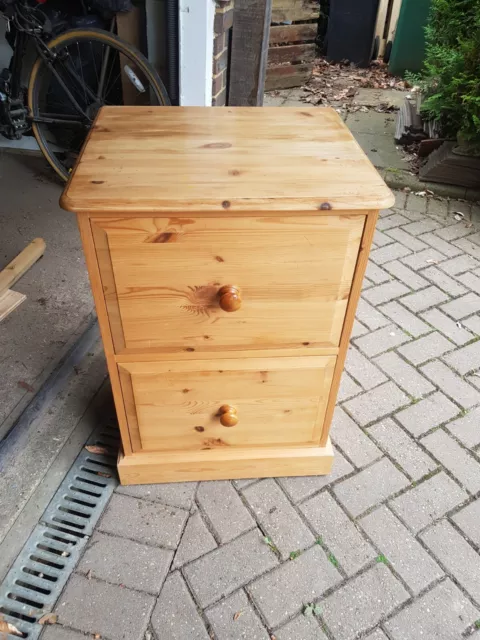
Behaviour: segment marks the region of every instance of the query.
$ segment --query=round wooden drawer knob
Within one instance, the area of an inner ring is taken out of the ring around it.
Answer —
[[[220,421],[223,426],[228,427],[232,427],[236,426],[239,421],[236,408],[232,406],[228,405],[223,405],[220,409]]]
[[[218,292],[219,300],[219,304],[222,310],[229,312],[233,312],[239,310],[241,306],[242,302],[240,291],[238,287],[231,285],[224,285]]]

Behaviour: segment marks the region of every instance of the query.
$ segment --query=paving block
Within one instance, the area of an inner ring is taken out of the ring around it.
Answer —
[[[480,546],[480,529],[479,525],[480,519],[480,498],[465,507],[453,516],[452,519],[463,532],[472,542],[478,546]]]
[[[271,538],[284,560],[289,558],[290,553],[297,550],[303,550],[314,543],[315,539],[283,492],[272,478],[266,479],[247,488],[243,493],[244,497],[249,504],[262,530]]]
[[[442,520],[424,533],[420,537],[433,554],[449,573],[469,594],[475,602],[480,603],[480,556],[474,549],[455,529],[448,521]]]
[[[418,640],[422,638],[430,640],[452,640],[461,639],[463,631],[478,618],[480,612],[448,578],[408,606],[383,625],[392,640]]]
[[[480,311],[480,296],[472,292],[445,304],[441,308],[443,311],[456,320],[459,320]]]
[[[123,537],[127,537],[143,543],[174,549],[177,547],[186,521],[189,513],[180,509],[119,494],[114,494],[98,526],[100,531]]]
[[[439,387],[445,393],[455,400],[455,402],[465,409],[469,409],[480,403],[480,393],[451,370],[450,368],[440,361],[433,361],[420,368],[421,372]]]
[[[394,494],[408,486],[409,481],[388,459],[384,458],[349,478],[336,485],[333,490],[336,496],[341,503],[353,517],[357,517],[373,506],[382,502]]]
[[[384,633],[381,629],[377,629],[372,633],[367,636],[365,640],[388,640],[387,636]]]
[[[427,208],[429,215],[432,215],[443,218],[447,218],[448,212],[448,200],[430,199],[427,202]]]
[[[430,286],[430,287],[403,297],[401,301],[408,309],[415,313],[418,313],[427,309],[449,300],[449,296],[435,286]]]
[[[407,256],[412,253],[410,249],[397,242],[392,243],[384,247],[373,250],[370,254],[370,259],[378,265],[382,265],[387,262]]]
[[[341,402],[362,392],[363,390],[349,375],[345,370],[342,375],[340,386],[337,397],[337,401]]]
[[[65,589],[55,609],[59,617],[60,624],[79,630],[92,635],[96,634],[116,640],[142,640],[154,605],[154,599],[151,595],[132,590],[116,585],[74,574],[69,580]]]
[[[260,531],[256,529],[224,545],[184,567],[184,573],[202,607],[208,606],[246,584],[255,578],[278,564],[276,556],[264,540]]]
[[[445,256],[434,248],[430,248],[422,251],[402,258],[402,262],[415,271],[437,264],[441,263],[445,260]]]
[[[152,615],[151,622],[157,637],[167,640],[202,640],[209,640],[210,636],[198,612],[194,601],[191,596],[185,583],[179,572],[173,572],[167,579],[161,592]]]
[[[344,406],[357,422],[363,426],[379,419],[409,403],[409,398],[392,382],[388,382],[380,386],[356,397],[344,403]]]
[[[477,260],[480,260],[480,248],[477,243],[472,242],[469,238],[460,238],[462,239],[455,240],[454,244],[467,254]]]
[[[323,541],[347,574],[351,576],[373,559],[377,555],[374,549],[364,538],[357,528],[328,492],[324,492],[303,503],[300,508],[315,532]]]
[[[408,360],[414,365],[418,365],[441,356],[445,353],[454,349],[454,345],[441,334],[438,332],[433,332],[427,335],[409,343],[399,348],[398,351]]]
[[[380,218],[377,223],[377,229],[384,231],[406,224],[410,221],[405,216],[400,213],[395,213],[386,217]]]
[[[344,452],[353,463],[358,467],[362,467],[377,459],[382,457],[383,454],[360,428],[340,407],[336,407],[332,423],[332,439]]]
[[[459,223],[450,225],[439,229],[434,232],[439,237],[448,242],[451,242],[458,239],[468,235],[472,233],[472,228],[467,226],[465,222],[459,222]]]
[[[429,248],[426,244],[416,237],[411,235],[403,229],[399,228],[388,230],[386,235],[389,236],[403,245],[415,252],[417,252]]]
[[[438,565],[428,554],[408,530],[393,514],[386,506],[382,506],[362,519],[359,523],[378,548],[380,553],[386,557],[388,562],[401,577],[416,596],[433,582],[445,575]]]
[[[193,503],[198,482],[186,482],[182,483],[168,483],[144,485],[139,485],[119,486],[114,492],[154,501],[158,501],[166,505],[175,506],[186,510],[190,509]]]
[[[371,569],[351,580],[321,603],[322,615],[327,625],[335,637],[344,640],[352,640],[376,625],[382,618],[386,616],[410,597],[407,591],[384,564],[378,564]]]
[[[141,591],[158,594],[168,573],[173,556],[172,551],[137,543],[131,540],[107,535],[97,531],[93,536],[78,566],[78,572],[116,584]]]
[[[433,428],[439,426],[458,415],[460,409],[441,392],[437,392],[419,402],[410,406],[396,414],[396,418],[404,428],[405,428],[415,437],[419,436]]]
[[[460,276],[458,276],[458,280],[464,284],[467,288],[474,291],[475,293],[480,294],[480,278],[476,275],[472,273],[468,272]]]
[[[86,640],[86,636],[82,633],[74,631],[70,629],[65,628],[57,624],[52,626],[46,626],[41,637],[44,640]]]
[[[342,578],[319,545],[316,545],[294,560],[286,562],[275,570],[257,580],[247,588],[249,592],[270,627],[279,626],[300,610],[307,604],[321,597],[324,592],[341,582]]]
[[[450,433],[451,433],[467,447],[472,448],[480,445],[480,408],[477,408],[470,411],[465,415],[452,422],[448,423],[447,428]]]
[[[192,561],[218,547],[213,536],[207,528],[202,518],[202,514],[198,511],[190,516],[184,531],[175,555],[173,566],[175,568],[182,566],[187,563]]]
[[[255,527],[255,523],[230,481],[212,481],[210,482],[201,482],[198,488],[197,495],[197,501],[209,520],[220,542],[224,543],[228,542],[239,535]]]
[[[406,392],[411,396],[415,398],[419,398],[435,390],[435,387],[413,367],[407,363],[399,356],[395,352],[391,351],[374,358],[374,362],[385,372]]]
[[[271,636],[264,627],[249,601],[243,591],[237,591],[237,592],[206,611],[205,614],[215,634],[216,640],[237,640],[241,639],[250,640],[270,640]]]
[[[389,324],[389,320],[373,307],[365,300],[361,298],[358,304],[356,315],[359,320],[371,330],[373,330]]]
[[[444,357],[445,361],[462,375],[464,375],[479,368],[480,366],[480,340],[476,341],[459,349]]]
[[[418,532],[464,502],[468,498],[468,494],[462,489],[442,471],[401,495],[390,502],[390,506],[395,512],[408,526],[414,532]]]
[[[417,273],[413,271],[399,261],[395,260],[385,264],[383,268],[400,280],[410,288],[417,290],[428,286],[430,283]],[[422,243],[423,247],[427,246]]]
[[[364,293],[363,294],[363,298],[367,300],[371,304],[375,306],[388,302],[401,296],[409,293],[412,290],[397,280],[390,280],[392,281],[377,285]]]
[[[314,617],[307,617],[301,614],[288,623],[286,625],[275,631],[275,636],[276,640],[327,640],[327,637],[320,628],[318,623]]]
[[[438,466],[436,462],[425,453],[405,431],[389,418],[388,418],[368,428],[368,433],[397,464],[401,467],[404,472],[414,480],[418,480],[432,471]]]
[[[368,328],[363,325],[358,319],[355,319],[352,330],[351,337],[352,339],[359,336],[363,335],[368,332]]]
[[[241,490],[254,483],[258,481],[258,479],[242,479],[240,480],[234,480],[233,482],[235,487],[239,490]]]
[[[400,328],[392,324],[384,327],[359,338],[355,340],[356,346],[369,358],[373,357],[411,340],[411,337],[404,333]]]
[[[480,317],[477,315],[475,315],[471,317],[462,321],[462,325],[468,329],[474,334],[477,336],[480,336]]]
[[[412,235],[417,236],[434,231],[439,228],[441,224],[431,218],[424,217],[419,220],[406,225],[403,227],[406,231]]]
[[[455,257],[463,253],[462,250],[436,236],[433,232],[429,232],[419,236],[419,239],[425,242],[432,247],[440,252],[445,256],[450,258]]]
[[[427,207],[427,202],[428,202],[427,198],[410,193],[408,197],[407,209],[410,210],[421,213],[426,213]],[[425,220],[426,222],[430,220]]]
[[[378,229],[376,229],[374,235],[373,239],[373,243],[376,247],[380,247],[393,243],[394,241],[393,239]]]
[[[414,222],[421,221],[425,219],[425,214],[420,213],[412,210],[403,210],[402,213],[405,217],[407,217],[410,222]]]
[[[446,336],[457,345],[461,346],[472,340],[472,334],[439,310],[440,309],[430,309],[430,310],[422,314],[422,318],[436,329]]]
[[[470,271],[472,271],[480,267],[480,262],[471,256],[463,253],[461,255],[442,262],[439,268],[449,275],[454,276]]]
[[[474,494],[480,490],[480,464],[462,447],[450,436],[440,429],[425,437],[420,441],[432,454],[459,482],[468,491]]]
[[[290,497],[294,503],[298,503],[320,491],[320,490],[352,472],[353,467],[337,449],[335,453],[332,472],[327,476],[284,477],[278,479],[279,483]]]
[[[409,311],[395,300],[389,303],[380,307],[382,313],[386,315],[389,319],[393,321],[398,325],[402,327],[402,329],[415,337],[418,337],[431,331],[431,328],[417,316]]]
[[[361,353],[355,347],[350,346],[348,350],[345,367],[349,374],[366,390],[370,390],[387,381],[387,377]]]
[[[366,274],[369,280],[376,284],[380,284],[388,281],[392,279],[389,273],[388,274],[385,270],[378,266],[373,262],[369,261],[367,265]]]
[[[407,195],[405,192],[401,191],[394,191],[395,201],[394,207],[397,209],[404,209],[406,204],[407,199]]]
[[[432,266],[422,271],[422,274],[450,296],[457,296],[466,293],[467,289],[452,278],[439,268]]]

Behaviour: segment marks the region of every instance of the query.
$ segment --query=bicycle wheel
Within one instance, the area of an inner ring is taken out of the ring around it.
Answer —
[[[62,179],[67,180],[72,170],[87,135],[98,111],[103,105],[166,105],[170,103],[166,89],[156,71],[139,51],[110,32],[94,29],[77,29],[65,32],[48,43],[48,48],[55,55],[47,62],[38,57],[31,73],[28,92],[28,102],[33,120],[32,126],[35,137],[44,155],[52,167]]]

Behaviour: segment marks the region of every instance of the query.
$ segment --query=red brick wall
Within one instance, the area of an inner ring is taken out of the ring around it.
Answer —
[[[233,22],[233,6],[234,0],[217,0],[214,27],[213,67],[212,72],[212,106],[225,106],[227,103],[228,85],[228,70],[230,35]]]

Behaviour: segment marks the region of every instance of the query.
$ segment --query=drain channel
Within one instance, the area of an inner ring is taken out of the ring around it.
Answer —
[[[66,582],[77,563],[114,489],[118,483],[116,471],[116,452],[118,448],[118,429],[108,425],[96,429],[87,442],[88,446],[95,446],[112,451],[112,455],[105,453],[92,453],[85,449],[81,452],[55,494],[0,587],[0,614],[26,638],[36,640],[44,627],[37,622],[46,614],[51,612]],[[12,639],[20,637],[6,633],[5,638]]]

